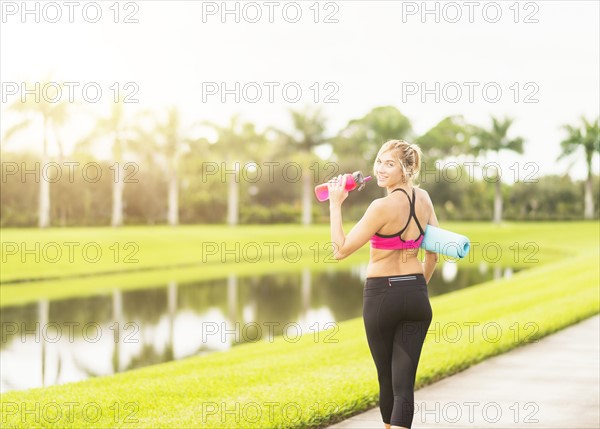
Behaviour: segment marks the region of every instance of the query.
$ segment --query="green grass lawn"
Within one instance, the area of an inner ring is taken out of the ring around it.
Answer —
[[[378,394],[377,378],[364,333],[362,317],[337,324],[330,336],[307,334],[295,343],[276,336],[272,343],[265,341],[237,346],[228,351],[161,364],[119,374],[48,388],[2,394],[2,427],[188,427],[229,428],[246,427],[315,428],[338,421],[376,405]],[[490,225],[481,223],[455,223],[442,226],[469,236],[472,242],[495,243],[505,250],[497,263],[531,268],[504,280],[494,281],[431,298],[434,317],[423,351],[416,382],[419,387],[451,375],[487,358],[535,340],[595,314],[600,310],[598,228],[597,222]],[[282,232],[308,248],[314,240],[324,243],[329,239],[326,225],[305,229],[298,226],[266,227],[263,236],[260,228],[242,227],[236,237],[249,237],[254,230],[253,240],[258,241],[269,235],[282,239]],[[139,229],[140,249],[145,239],[156,253],[149,260],[167,263],[175,260],[172,254],[160,259],[160,247],[169,254],[175,247],[181,256],[194,247],[183,243],[170,244],[165,237],[170,229],[158,228],[158,238],[152,237],[152,229]],[[75,292],[62,281],[2,286],[2,297],[18,303],[19,287],[42,293],[49,286]],[[275,263],[255,263],[246,270],[298,269],[295,264]],[[185,227],[189,241],[199,243],[207,233],[205,227]],[[460,339],[446,337],[441,333],[449,325],[463,327]],[[151,275],[158,279],[177,275],[176,271],[156,270]],[[478,263],[485,259],[475,246],[472,259],[460,263]],[[183,276],[193,276],[207,267],[191,267]],[[237,264],[216,264],[224,274]],[[19,278],[18,269],[13,268],[9,278]],[[217,227],[210,227],[214,236],[220,236]],[[365,252],[356,256],[357,260],[366,260]],[[471,338],[467,328],[475,324]],[[46,272],[38,267],[36,273],[43,276]],[[98,237],[100,229],[88,232]],[[127,286],[137,287],[133,278]]]
[[[232,264],[243,261],[254,261],[259,251],[264,262],[271,256],[278,262],[295,259],[300,248],[300,256],[324,262],[330,257],[328,224],[306,227],[295,225],[249,226],[231,227],[216,225],[212,226],[149,227],[97,228],[2,229],[2,269],[0,283],[64,277],[79,275],[124,273],[148,269],[191,267],[207,268],[213,265],[222,266],[223,262]],[[520,245],[524,253],[516,263],[522,264],[527,253],[542,259],[542,263],[549,258],[565,256],[572,248],[571,241],[580,242],[590,233],[591,223],[506,223],[496,227],[486,223],[447,223],[442,226],[468,235],[472,243],[472,255],[479,259],[485,251],[491,259],[495,257],[495,242],[504,245],[501,262],[509,264],[516,251],[509,246]],[[522,248],[528,242],[537,243],[539,250]],[[351,225],[346,225],[345,232],[349,231]]]

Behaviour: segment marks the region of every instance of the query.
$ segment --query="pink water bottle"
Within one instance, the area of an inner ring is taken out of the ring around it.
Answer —
[[[367,182],[373,178],[370,176],[364,177],[361,171],[357,171],[351,174],[349,173],[345,174],[346,178],[346,183],[345,188],[347,191],[351,191],[357,188],[359,192],[364,188]],[[328,184],[326,183],[315,186],[315,193],[319,201],[325,201],[329,198],[328,189]]]

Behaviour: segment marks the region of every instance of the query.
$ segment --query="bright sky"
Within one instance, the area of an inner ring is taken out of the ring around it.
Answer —
[[[290,129],[288,109],[317,104],[329,118],[328,135],[333,135],[351,119],[360,117],[378,105],[394,105],[411,120],[416,133],[424,133],[447,115],[463,114],[469,122],[486,126],[491,123],[490,115],[515,118],[511,133],[526,138],[525,155],[506,154],[501,163],[505,182],[514,182],[514,163],[519,162],[520,179],[534,170],[523,167],[531,161],[537,164],[536,175],[566,172],[570,161],[556,162],[564,124],[578,124],[581,114],[593,121],[600,112],[600,13],[598,1],[503,1],[447,2],[355,1],[247,2],[227,1],[227,9],[239,11],[239,23],[234,13],[222,16],[223,2],[178,1],[92,2],[26,2],[32,12],[23,16],[22,2],[1,1],[0,79],[2,83],[2,133],[19,118],[5,108],[20,95],[20,83],[26,81],[75,82],[74,97],[80,104],[73,107],[74,116],[61,135],[68,149],[91,128],[93,113],[107,112],[116,88],[140,101],[129,105],[131,112],[149,108],[157,111],[174,104],[182,110],[186,128],[200,120],[210,120],[225,124],[235,112],[261,127],[272,125]],[[40,148],[39,131],[21,132],[5,149]],[[221,100],[220,84],[234,90],[236,82],[247,90],[236,103],[234,91]],[[585,164],[581,153],[570,172],[574,179],[585,178]],[[84,100],[81,88],[87,84],[92,98],[94,87],[100,87],[102,95],[97,103]],[[297,103],[291,102],[297,88],[303,93]],[[257,97],[256,88],[262,89],[262,96],[255,104],[248,100]],[[99,10],[102,14],[97,23],[91,23]],[[269,102],[269,88],[273,88],[273,102]],[[328,95],[338,103],[324,102]],[[594,172],[599,173],[597,156]],[[281,90],[287,84],[287,97]],[[432,13],[422,15],[425,7]],[[217,88],[214,96],[207,90]]]

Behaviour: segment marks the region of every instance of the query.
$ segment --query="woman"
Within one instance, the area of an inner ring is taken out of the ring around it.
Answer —
[[[431,200],[427,192],[414,185],[413,181],[420,169],[421,151],[417,145],[400,140],[393,140],[385,143],[378,152],[374,166],[374,172],[378,186],[387,188],[387,196],[375,200],[370,204],[362,218],[346,236],[342,228],[341,205],[349,193],[345,190],[345,176],[340,175],[337,180],[328,182],[330,207],[331,237],[335,259],[343,259],[362,247],[368,241],[372,242],[364,289],[363,317],[369,347],[376,366],[380,390],[379,405],[385,428],[410,428],[413,420],[415,376],[424,340],[432,318],[432,311],[428,295],[427,285],[434,271],[438,258],[436,253],[426,251],[423,264],[417,258],[426,225],[439,226]]]

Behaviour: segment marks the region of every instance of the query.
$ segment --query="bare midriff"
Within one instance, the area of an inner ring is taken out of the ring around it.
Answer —
[[[423,263],[419,261],[418,256],[419,249],[385,250],[370,248],[370,258],[366,274],[367,277],[377,277],[398,275],[411,274],[423,274]]]

